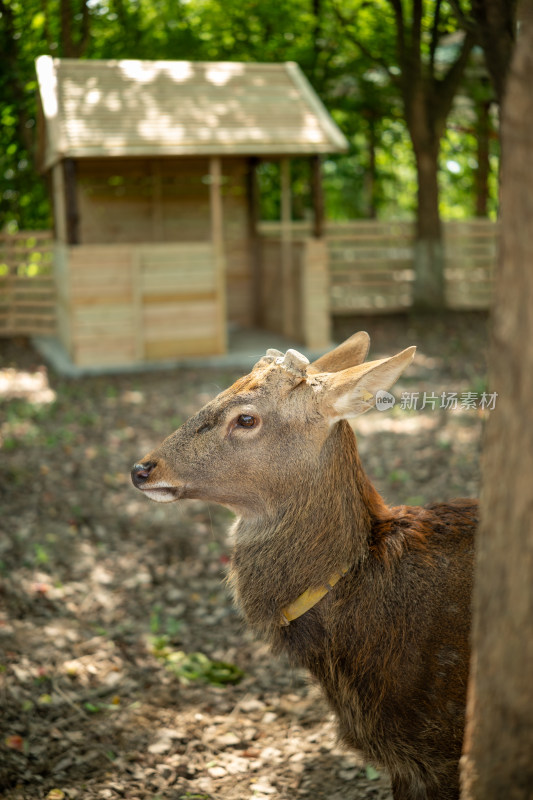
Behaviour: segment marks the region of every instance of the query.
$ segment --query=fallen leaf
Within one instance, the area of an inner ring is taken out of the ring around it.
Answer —
[[[371,781],[378,780],[380,776],[376,769],[371,765],[366,765],[365,770],[366,778]]]
[[[10,735],[5,738],[5,743],[8,748],[19,751],[19,752],[23,752],[24,748],[24,739],[19,735]]]
[[[260,754],[260,750],[259,749],[251,748],[246,749],[248,750],[243,751],[242,755],[246,758],[254,758],[252,759],[258,758]]]

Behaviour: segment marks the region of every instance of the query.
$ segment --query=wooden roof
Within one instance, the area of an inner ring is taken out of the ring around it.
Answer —
[[[45,123],[44,167],[48,168],[62,158],[187,155],[304,155],[346,150],[348,143],[298,66],[292,62],[271,64],[222,62],[55,59],[43,55],[35,62]]]

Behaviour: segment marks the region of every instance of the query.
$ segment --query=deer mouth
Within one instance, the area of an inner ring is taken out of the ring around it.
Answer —
[[[185,494],[185,487],[175,487],[168,485],[138,487],[148,498],[157,502],[164,503],[173,502],[183,498]]]

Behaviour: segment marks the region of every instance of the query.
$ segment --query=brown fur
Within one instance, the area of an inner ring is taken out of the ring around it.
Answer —
[[[239,514],[234,526],[235,548],[228,582],[248,624],[269,642],[275,652],[286,651],[294,664],[306,667],[321,686],[338,719],[340,736],[348,746],[363,750],[369,758],[386,766],[392,775],[394,800],[451,800],[459,797],[458,768],[463,733],[465,698],[469,661],[469,615],[474,530],[477,522],[476,502],[464,500],[424,507],[388,507],[368,480],[360,463],[354,433],[344,420],[330,426],[325,417],[332,401],[320,398],[329,379],[310,367],[308,381],[287,374],[271,360],[261,360],[254,371],[210,403],[135,468],[147,472],[135,484],[147,491],[163,482],[178,496],[203,498],[226,504]],[[320,602],[285,628],[279,625],[281,610],[307,589],[318,587],[346,564],[351,569]],[[242,431],[235,420],[245,410],[261,421],[256,430]],[[329,363],[342,371],[346,348]],[[343,376],[335,375],[335,393]],[[318,366],[328,369],[326,356]]]

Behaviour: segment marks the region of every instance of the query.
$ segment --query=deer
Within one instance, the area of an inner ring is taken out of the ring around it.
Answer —
[[[412,361],[416,348],[410,347],[393,356],[366,362],[370,337],[362,330],[312,363],[297,351],[268,350],[251,371],[208,403],[131,469],[133,485],[154,502],[171,502],[188,498],[221,504],[234,511],[233,551],[227,580],[234,599],[247,624],[268,642],[273,653],[287,652],[290,664],[305,668],[319,685],[336,718],[340,741],[390,773],[394,800],[451,800],[459,797],[459,763],[462,746],[469,661],[470,602],[473,567],[473,542],[477,521],[477,501],[464,499],[418,506],[388,506],[363,470],[350,420],[374,407],[378,390],[388,391]]]

